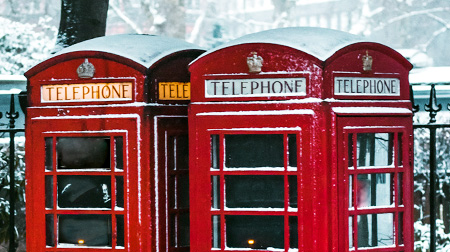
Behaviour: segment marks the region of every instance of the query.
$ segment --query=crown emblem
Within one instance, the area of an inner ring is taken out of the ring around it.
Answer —
[[[84,62],[77,68],[77,73],[80,79],[81,78],[91,78],[93,77],[95,72],[95,68],[93,64],[89,62],[87,58],[86,58]]]
[[[247,58],[247,64],[249,68],[249,72],[252,73],[259,73],[261,72],[261,68],[263,64],[263,59],[260,55],[259,57],[256,52],[251,52],[249,56]]]
[[[373,60],[372,55],[371,57],[368,53],[368,51],[366,51],[366,56],[365,54],[362,58],[363,64],[363,71],[372,71],[372,66]]]

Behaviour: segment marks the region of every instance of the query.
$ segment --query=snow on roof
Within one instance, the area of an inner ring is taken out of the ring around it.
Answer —
[[[153,64],[164,57],[176,52],[187,50],[203,50],[203,49],[195,45],[179,39],[153,35],[124,34],[120,35],[115,35],[100,37],[81,42],[63,49],[55,54],[56,56],[77,51],[93,51],[104,52],[113,54],[128,58],[148,68]]]
[[[363,37],[354,35],[349,33],[330,29],[313,27],[291,27],[289,28],[281,28],[259,32],[243,36],[239,38],[226,43],[203,54],[200,58],[208,54],[224,48],[241,44],[258,43],[263,43],[276,44],[291,47],[309,54],[319,59],[324,61],[340,49],[351,44],[359,42],[367,42]]]
[[[448,66],[442,66],[440,67],[433,67],[419,68],[411,70],[409,77],[409,80],[410,84],[430,84],[434,83],[436,84],[440,83],[445,84],[450,84],[450,67]]]

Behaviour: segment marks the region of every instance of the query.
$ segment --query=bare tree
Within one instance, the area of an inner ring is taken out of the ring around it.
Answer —
[[[82,41],[97,37],[103,36],[105,35],[107,14],[109,4],[108,0],[62,0],[61,11],[61,17],[58,35],[56,43],[58,47],[66,47]]]

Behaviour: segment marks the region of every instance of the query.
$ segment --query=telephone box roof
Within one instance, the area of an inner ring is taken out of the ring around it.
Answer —
[[[114,54],[133,60],[147,68],[162,58],[175,52],[194,49],[201,50],[201,48],[195,45],[179,39],[153,35],[131,34],[124,34],[118,35],[105,36],[96,38],[81,42],[63,49],[56,54],[57,55],[78,51],[96,51]]]
[[[200,58],[206,55],[224,48],[242,44],[260,43],[275,44],[291,47],[309,54],[323,61],[332,55],[338,50],[353,43],[362,42],[366,42],[362,37],[344,32],[325,28],[307,27],[292,27],[288,28],[281,28],[263,31],[246,35],[226,43],[203,54]]]
[[[57,52],[57,53],[47,60],[30,69],[25,75],[28,76],[58,62],[58,58],[64,59],[71,54],[77,52],[86,52],[86,54],[103,53],[120,56],[125,59],[133,61],[147,69],[157,62],[165,57],[178,52],[185,51],[203,51],[205,50],[193,44],[192,44],[179,39],[153,35],[131,34],[124,34],[120,35],[113,35],[100,37],[84,41],[65,48]]]

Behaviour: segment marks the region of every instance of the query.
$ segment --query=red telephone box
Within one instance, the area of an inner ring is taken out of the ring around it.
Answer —
[[[187,106],[190,96],[189,72],[186,65],[204,51],[191,44],[174,39],[144,35],[117,35],[93,39],[64,49],[55,56],[39,64],[27,72],[29,105],[27,112],[26,130],[27,168],[26,175],[27,247],[29,251],[151,251],[189,251],[188,149],[187,130]]]
[[[191,250],[200,252],[213,251],[384,251],[413,251],[412,214],[412,114],[409,100],[408,77],[411,64],[392,49],[379,44],[362,42],[360,38],[346,33],[321,28],[284,28],[247,35],[204,54],[190,64],[192,95],[189,113],[190,163]]]

